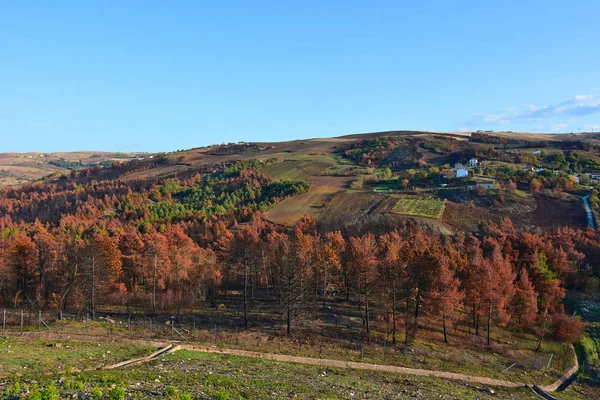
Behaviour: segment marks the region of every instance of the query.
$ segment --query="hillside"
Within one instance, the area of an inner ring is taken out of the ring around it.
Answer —
[[[555,191],[557,179],[534,173],[523,174],[525,168],[543,168],[572,181],[574,173],[595,172],[595,160],[600,159],[598,134],[591,133],[562,135],[501,132],[453,133],[447,132],[390,131],[325,138],[268,143],[244,143],[217,145],[167,154],[168,163],[145,168],[143,158],[151,165],[153,156],[141,153],[108,153],[88,152],[66,153],[0,153],[0,186],[27,183],[55,173],[63,173],[96,165],[105,166],[130,160],[140,160],[142,170],[122,176],[123,180],[142,179],[161,179],[189,174],[240,160],[278,160],[260,169],[261,173],[273,180],[302,180],[309,183],[310,189],[305,193],[285,199],[267,212],[267,217],[271,222],[292,225],[305,214],[316,216],[325,224],[360,226],[410,218],[428,224],[445,233],[476,229],[479,223],[508,217],[521,227],[528,230],[563,225],[581,228],[587,226],[587,217],[578,195],[588,193],[592,187]],[[399,201],[405,196],[418,206],[419,198],[444,200],[444,205],[436,215],[420,214],[398,207],[377,208],[369,200],[372,193],[378,193],[380,202],[391,196]],[[457,163],[466,163],[471,157],[479,160],[478,168],[471,168],[467,179],[449,180],[441,178],[444,169],[450,169]],[[585,171],[580,166],[553,165],[549,158],[564,151],[577,153],[588,164]],[[475,195],[468,189],[484,178],[494,180],[494,188],[485,194]],[[518,185],[517,190],[509,193],[502,187],[509,178]],[[345,193],[353,192],[357,201],[343,205]],[[545,184],[535,191],[529,190],[533,179],[537,185],[541,178]],[[386,168],[390,168],[391,176],[383,176]],[[391,143],[374,143],[383,139]],[[533,156],[543,150],[544,156]]]
[[[0,188],[0,305],[9,331],[44,329],[46,335],[96,335],[124,340],[136,339],[181,340],[263,353],[276,353],[343,362],[349,361],[436,371],[532,384],[549,385],[572,367],[575,352],[570,344],[583,340],[576,352],[589,354],[591,375],[596,367],[596,327],[573,315],[573,307],[595,303],[600,285],[600,235],[588,226],[598,210],[600,151],[595,135],[532,136],[528,134],[385,132],[326,139],[313,139],[274,143],[234,143],[162,154],[116,162],[73,161],[77,156],[58,158],[58,164],[72,168],[69,173],[55,173],[33,182]],[[590,204],[591,221],[583,204]],[[177,362],[183,372],[189,367]]]
[[[10,185],[18,185],[37,180],[55,173],[67,173],[73,169],[81,169],[89,166],[98,165],[103,165],[107,166],[114,162],[121,162],[133,159],[142,159],[150,155],[143,153],[89,152],[27,153],[14,153],[0,153],[0,187]]]

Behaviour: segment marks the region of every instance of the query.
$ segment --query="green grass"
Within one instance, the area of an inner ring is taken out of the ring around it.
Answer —
[[[148,354],[156,349],[152,347],[128,344],[79,342],[64,340],[44,340],[28,338],[12,338],[0,337],[0,374],[46,373],[53,371],[65,371],[68,367],[78,369],[93,368]]]
[[[179,399],[277,399],[288,398],[311,399],[351,399],[424,398],[475,399],[488,397],[483,386],[426,377],[420,377],[380,372],[361,371],[276,362],[243,357],[186,351],[181,351],[149,363],[121,370],[84,372],[63,376],[40,377],[36,379],[43,388],[56,386],[62,398],[89,398],[103,395],[107,398],[125,398],[139,399],[156,398]],[[499,398],[534,399],[535,394],[524,388],[508,389],[494,388]],[[14,379],[11,383],[0,383],[0,390],[19,396],[25,394],[25,380],[17,385]]]
[[[404,197],[399,199],[394,207],[394,211],[400,214],[405,215],[421,216],[423,217],[440,219],[443,213],[445,206],[445,200],[434,198],[412,197]]]

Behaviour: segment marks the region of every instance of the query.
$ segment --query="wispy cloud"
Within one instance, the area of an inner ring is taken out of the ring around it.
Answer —
[[[514,123],[533,122],[541,122],[549,119],[561,117],[563,118],[568,117],[574,118],[600,113],[600,94],[588,94],[584,95],[578,95],[564,101],[550,105],[544,106],[531,105],[519,108],[515,107],[509,108],[497,113],[478,115],[471,116],[468,121],[469,125],[498,124],[502,125]]]

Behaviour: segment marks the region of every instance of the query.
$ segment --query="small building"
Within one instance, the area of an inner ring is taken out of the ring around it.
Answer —
[[[456,174],[456,178],[464,178],[468,177],[468,170],[465,168],[459,168],[455,170]]]
[[[539,150],[535,151],[534,151],[530,154],[535,155],[540,155],[541,153],[541,151]]]
[[[487,189],[493,189],[495,186],[495,181],[491,180],[477,180],[475,184],[473,185],[468,185],[469,189],[473,189],[477,187],[479,187]]]
[[[592,173],[590,173],[588,174],[591,179],[596,179],[594,180],[600,179],[600,173],[596,172]]]
[[[478,165],[478,159],[474,158],[473,158],[468,161],[468,166],[471,167],[477,167]]]

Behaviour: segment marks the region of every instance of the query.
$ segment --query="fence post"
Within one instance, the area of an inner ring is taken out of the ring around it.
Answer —
[[[364,342],[362,342],[361,345],[361,359],[364,358]]]
[[[152,329],[153,331],[152,322],[152,318],[150,318],[149,321],[149,327],[150,333],[152,336]]]
[[[238,345],[239,341],[238,330],[238,326],[236,326],[236,346]]]
[[[216,345],[217,341],[217,326],[215,323],[214,328],[214,342]]]
[[[3,310],[3,320],[2,325],[4,331],[6,327],[6,310]]]
[[[131,314],[128,314],[128,331],[130,334],[131,330]]]
[[[89,313],[87,313],[86,316],[86,324],[85,329],[86,327],[86,334],[88,331],[88,325],[89,317]]]
[[[552,353],[550,358],[546,367],[546,369],[549,369],[552,361],[553,357],[554,354]]]
[[[172,320],[171,323],[171,340],[173,339],[174,333],[174,320]]]
[[[39,331],[41,327],[41,310],[38,310],[38,318],[37,325]]]
[[[20,325],[22,331],[23,329],[23,311],[21,308],[20,313]]]

